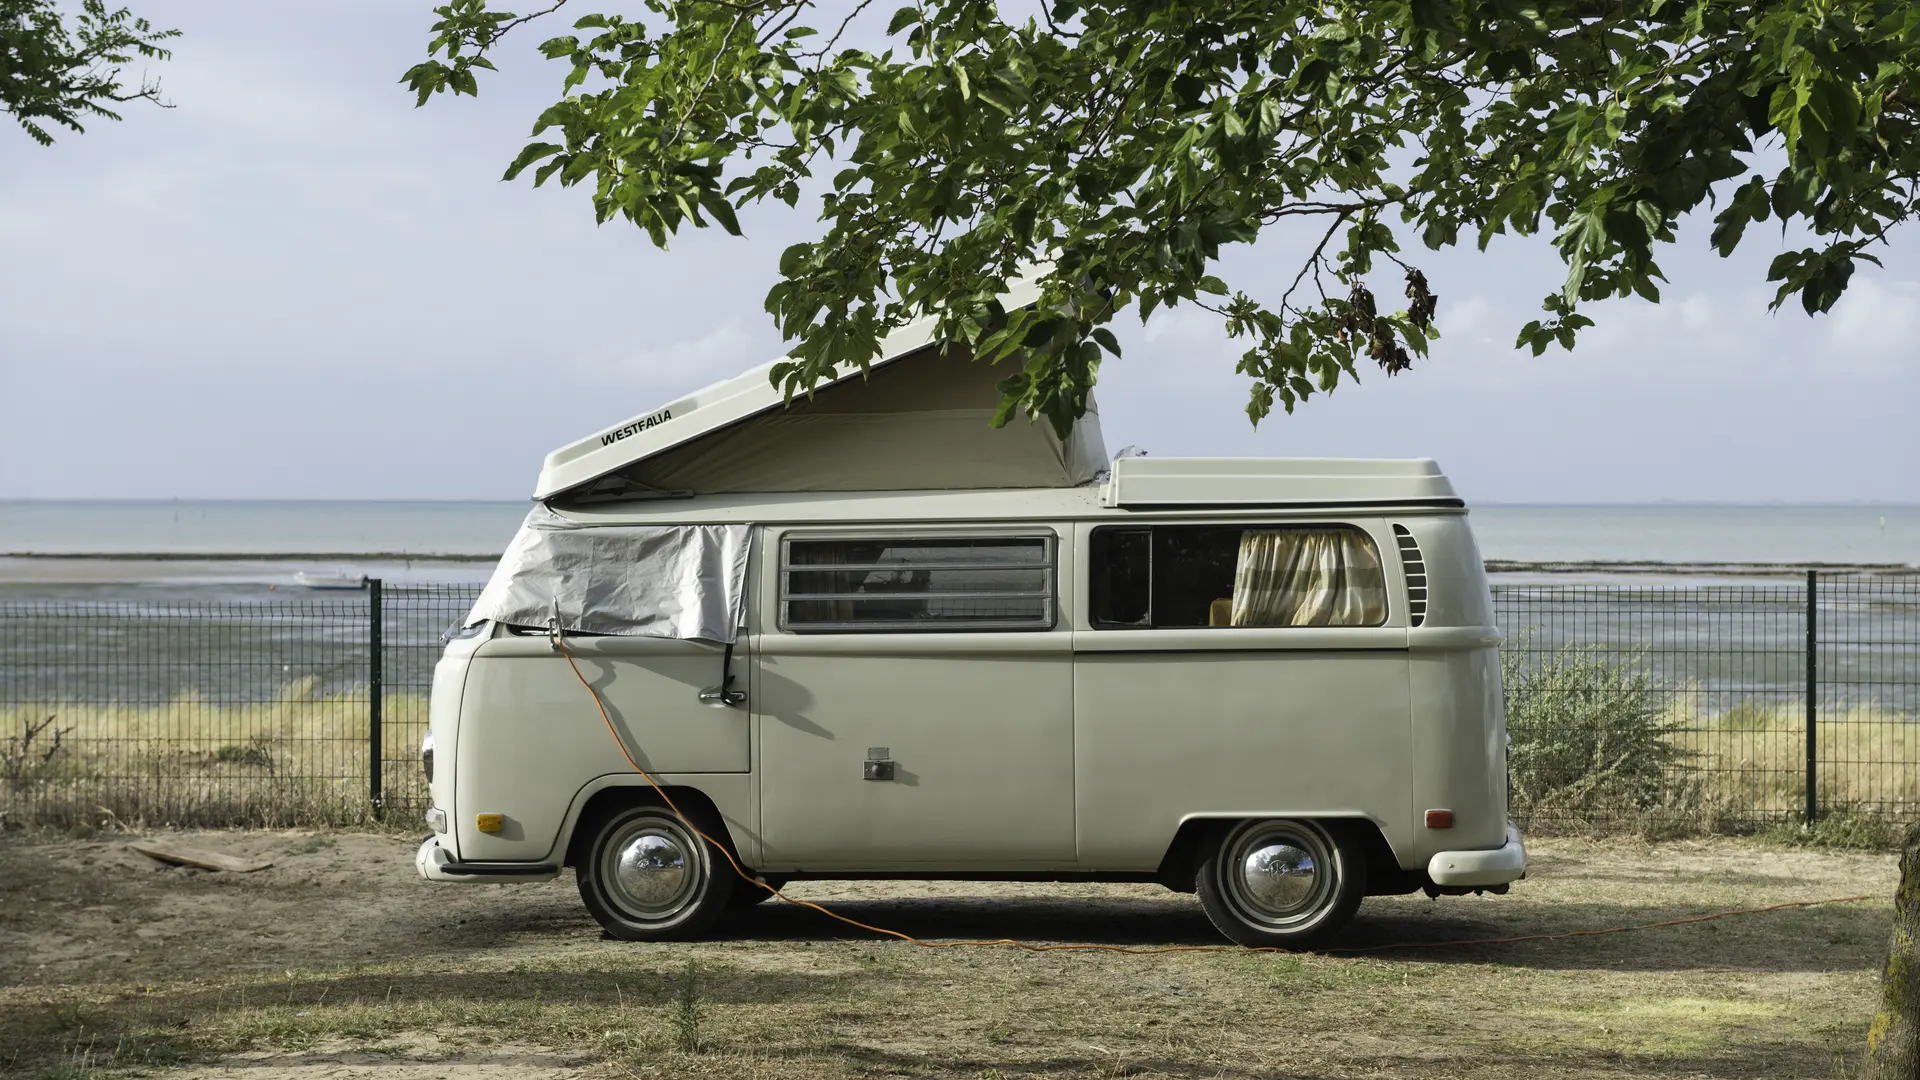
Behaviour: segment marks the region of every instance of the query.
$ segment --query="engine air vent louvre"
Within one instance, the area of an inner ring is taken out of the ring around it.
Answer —
[[[1395,523],[1393,527],[1405,571],[1409,610],[1409,625],[1417,627],[1424,623],[1427,606],[1428,589],[1426,568],[1422,554],[1413,536],[1406,527]]]

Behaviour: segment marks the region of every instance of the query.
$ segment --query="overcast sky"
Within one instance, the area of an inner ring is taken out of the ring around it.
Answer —
[[[439,99],[420,111],[396,80],[426,49],[428,0],[303,5],[135,0],[139,11],[186,32],[162,74],[173,111],[136,108],[43,150],[9,122],[0,127],[0,497],[525,498],[544,452],[778,354],[781,346],[761,305],[781,249],[815,233],[810,213],[777,206],[741,214],[748,238],[691,232],[662,253],[629,225],[594,226],[586,193],[497,180],[565,72],[532,52],[538,33],[509,44],[478,99]],[[1882,270],[1866,266],[1831,317],[1766,312],[1769,234],[1732,261],[1713,257],[1698,229],[1664,258],[1667,304],[1606,304],[1577,352],[1530,357],[1510,345],[1562,269],[1542,242],[1425,257],[1445,334],[1431,360],[1392,381],[1379,374],[1251,429],[1234,346],[1204,311],[1122,321],[1125,360],[1108,363],[1098,393],[1108,447],[1137,443],[1155,454],[1434,456],[1470,498],[1488,501],[1920,501],[1920,235],[1909,228]],[[1279,241],[1238,254],[1229,267],[1257,291],[1291,275],[1298,253]]]

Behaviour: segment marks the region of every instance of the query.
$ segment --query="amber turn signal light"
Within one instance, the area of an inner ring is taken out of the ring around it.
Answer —
[[[476,828],[483,833],[498,833],[502,831],[504,826],[504,816],[500,814],[478,814],[476,820]],[[1428,819],[1431,823],[1431,811]]]
[[[1454,812],[1445,808],[1425,811],[1425,824],[1428,829],[1451,829],[1454,824]]]

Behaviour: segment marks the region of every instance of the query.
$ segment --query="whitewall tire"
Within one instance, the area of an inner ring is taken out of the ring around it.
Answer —
[[[1257,819],[1236,823],[1216,831],[1196,875],[1196,892],[1209,919],[1226,937],[1246,946],[1306,949],[1325,943],[1352,917],[1366,891],[1364,854],[1341,834],[1313,820]]]
[[[727,907],[739,877],[721,854],[665,806],[643,805],[616,811],[601,823],[575,869],[579,891],[588,910],[612,937],[639,941],[682,940],[702,935]],[[700,830],[717,838],[717,826],[691,813]]]

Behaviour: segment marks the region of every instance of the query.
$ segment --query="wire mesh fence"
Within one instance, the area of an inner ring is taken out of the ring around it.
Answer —
[[[1504,646],[1513,811],[1527,828],[1613,830],[1650,824],[1723,831],[1814,814],[1854,813],[1907,821],[1920,810],[1920,576],[1810,577],[1806,581],[1683,585],[1498,583],[1493,594]],[[6,822],[63,826],[114,820],[179,825],[356,824],[381,816],[415,821],[428,802],[418,756],[442,633],[470,608],[477,586],[397,586],[258,603],[0,601],[0,812]]]
[[[463,586],[378,587],[269,602],[176,602],[0,601],[0,813],[7,822],[63,826],[112,820],[183,825],[363,824],[385,810],[417,817],[427,802],[417,751],[426,729],[428,698],[443,631],[469,609],[478,589]]]
[[[1714,830],[1842,812],[1906,821],[1920,809],[1916,718],[1920,720],[1920,576],[1832,577],[1809,574],[1803,582],[1658,586],[1529,584],[1495,587],[1496,618],[1506,634],[1503,662],[1511,746],[1510,792],[1515,816],[1527,825],[1608,830],[1657,824]]]

